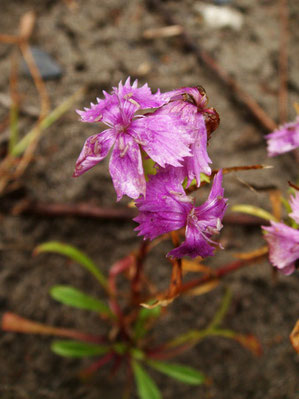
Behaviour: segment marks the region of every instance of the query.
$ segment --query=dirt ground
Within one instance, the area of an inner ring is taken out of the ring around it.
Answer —
[[[202,85],[207,91],[210,101],[220,114],[221,124],[211,140],[209,152],[214,168],[248,164],[267,163],[275,168],[227,176],[224,181],[225,193],[230,205],[238,203],[250,203],[270,209],[266,193],[251,191],[244,182],[261,185],[273,184],[286,192],[288,180],[296,180],[298,167],[291,153],[272,159],[267,158],[263,129],[206,67],[200,66],[193,52],[183,51],[179,37],[144,39],[143,32],[147,29],[165,26],[165,22],[158,12],[147,7],[145,1],[97,0],[79,0],[77,12],[71,12],[63,0],[1,0],[0,33],[13,34],[17,32],[20,17],[28,10],[36,10],[37,21],[31,43],[48,52],[63,69],[63,78],[46,83],[53,107],[84,85],[88,86],[87,96],[75,107],[81,108],[129,75],[164,91],[183,86]],[[0,312],[10,311],[41,322],[93,331],[100,328],[98,320],[87,312],[76,310],[71,312],[53,301],[47,293],[53,284],[71,284],[91,294],[97,294],[97,284],[77,266],[68,264],[63,258],[53,255],[32,257],[32,249],[41,242],[57,240],[77,246],[91,256],[103,270],[139,244],[131,222],[102,221],[78,218],[52,218],[32,216],[14,216],[1,210],[8,201],[15,201],[23,195],[49,203],[90,201],[100,206],[113,206],[116,197],[104,162],[78,179],[71,178],[77,156],[85,139],[96,131],[96,126],[79,123],[76,112],[72,110],[45,132],[39,144],[35,159],[23,178],[21,192],[1,199],[0,254]],[[239,332],[256,334],[263,347],[263,355],[257,358],[234,342],[211,337],[176,360],[202,370],[210,379],[210,384],[198,387],[190,387],[152,373],[166,398],[249,399],[295,399],[299,397],[299,359],[287,338],[299,315],[299,272],[287,278],[280,275],[273,282],[270,265],[266,262],[238,272],[226,279],[222,286],[203,296],[178,298],[170,307],[166,319],[154,330],[157,340],[162,341],[188,329],[206,325],[219,304],[224,284],[230,285],[233,293],[233,303],[223,325]],[[244,21],[241,30],[212,28],[205,25],[197,11],[200,0],[162,1],[198,45],[209,52],[257,101],[277,123],[278,115],[279,0],[236,0],[229,3],[240,12]],[[91,399],[120,397],[123,377],[109,381],[103,369],[88,384],[79,382],[77,372],[88,364],[88,360],[66,360],[50,352],[50,339],[2,332],[0,338],[0,399]],[[251,250],[261,246],[262,238],[259,227],[225,225],[220,238],[227,249],[206,262],[218,266],[231,259],[231,253]],[[288,119],[295,118],[293,103],[299,100],[299,32],[297,28],[299,16],[299,1],[289,0],[289,24]],[[160,245],[146,266],[149,273],[166,288],[170,271],[164,256],[166,247]],[[9,83],[11,47],[0,43],[0,94],[9,95]],[[31,80],[22,76],[19,83],[27,104],[38,110],[39,104],[38,96]],[[20,122],[24,132],[31,126],[33,119],[24,113]],[[8,108],[0,104],[0,121],[8,116]]]

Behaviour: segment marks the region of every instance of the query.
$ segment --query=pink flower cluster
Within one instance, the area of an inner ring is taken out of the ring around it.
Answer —
[[[266,135],[268,155],[271,157],[288,152],[295,149],[299,147],[299,115],[294,122],[290,122],[283,125],[273,132],[267,135]]]
[[[167,255],[175,257],[192,256],[208,256],[213,254],[214,246],[218,244],[211,240],[212,235],[219,232],[222,226],[221,222],[226,206],[226,200],[223,196],[221,171],[215,176],[209,198],[200,206],[196,207],[192,198],[187,195],[182,185],[185,180],[188,187],[193,180],[200,186],[200,173],[211,174],[210,161],[207,151],[208,136],[219,125],[219,116],[213,108],[207,108],[207,97],[202,87],[186,87],[164,93],[152,93],[148,85],[138,87],[136,80],[132,85],[129,77],[125,84],[119,83],[118,87],[114,87],[111,94],[103,92],[104,98],[82,111],[77,111],[83,122],[103,124],[108,128],[87,139],[77,161],[74,176],[79,176],[104,159],[110,151],[109,172],[119,201],[124,194],[136,200],[139,216],[134,220],[139,223],[137,230],[146,238],[152,239],[162,234],[185,227],[186,240]],[[142,162],[149,157],[155,164],[156,174],[149,177],[147,183]]]
[[[262,225],[262,227],[265,232],[264,238],[265,238],[269,246],[269,256],[270,262],[284,274],[288,275],[295,271],[296,263],[299,259],[299,229],[298,231],[299,221],[299,192],[297,192],[295,197],[291,197],[290,204],[292,211],[289,215],[294,221],[297,228],[291,227],[283,223],[271,221],[271,226],[267,227]]]

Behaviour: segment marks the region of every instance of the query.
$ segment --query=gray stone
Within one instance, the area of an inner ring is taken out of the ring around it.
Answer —
[[[41,75],[43,79],[47,80],[54,79],[59,79],[62,75],[62,70],[60,66],[49,56],[50,55],[38,47],[32,46],[31,49],[33,57]],[[21,69],[25,76],[31,76],[28,66],[25,60],[23,58],[21,65]]]

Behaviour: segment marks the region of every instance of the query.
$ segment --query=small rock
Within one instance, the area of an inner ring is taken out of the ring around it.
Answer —
[[[216,29],[221,28],[228,27],[237,31],[241,30],[243,23],[243,15],[238,11],[228,6],[219,6],[199,3],[195,3],[195,11],[200,13],[206,25]]]
[[[33,46],[29,49],[31,49],[33,57],[41,75],[44,80],[59,79],[62,75],[62,70],[60,66],[44,51],[38,47]],[[31,76],[28,66],[25,60],[23,58],[21,65],[21,69],[25,76]]]
[[[213,0],[214,4],[219,5],[223,5],[232,3],[232,0],[214,0],[214,2]]]

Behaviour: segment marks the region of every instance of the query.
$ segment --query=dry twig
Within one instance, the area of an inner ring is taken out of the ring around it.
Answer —
[[[231,91],[232,91],[237,98],[247,109],[254,118],[267,130],[272,131],[276,128],[276,124],[272,119],[252,97],[217,63],[208,52],[198,46],[190,36],[184,30],[181,35],[184,47],[195,54],[199,62],[207,66],[220,81]],[[166,8],[162,4],[159,0],[146,0],[150,7],[154,7],[164,19],[167,24],[172,25],[178,25],[174,18],[170,14]]]
[[[288,7],[287,0],[280,0],[279,14],[280,16],[280,38],[279,61],[279,117],[280,123],[285,123],[287,120],[287,107],[288,99],[287,86],[288,58],[288,52],[287,48],[288,40]]]

